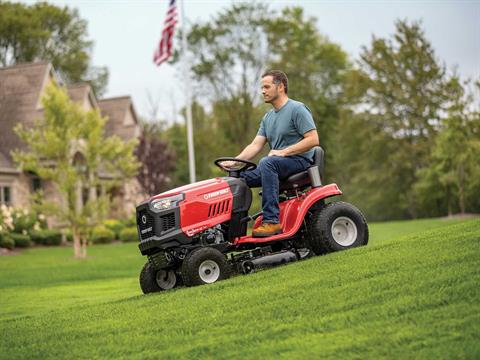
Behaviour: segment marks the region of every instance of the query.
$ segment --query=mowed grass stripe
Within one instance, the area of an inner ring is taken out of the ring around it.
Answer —
[[[376,240],[366,247],[320,257],[247,276],[237,277],[214,285],[180,290],[140,297],[128,286],[122,299],[120,290],[113,302],[100,298],[97,304],[50,309],[36,314],[28,308],[24,310],[25,317],[4,317],[0,324],[3,335],[0,339],[0,358],[35,358],[131,358],[135,359],[184,358],[316,358],[320,356],[348,358],[399,357],[477,358],[480,354],[478,334],[480,319],[478,301],[479,295],[480,223],[477,219],[387,241]]]

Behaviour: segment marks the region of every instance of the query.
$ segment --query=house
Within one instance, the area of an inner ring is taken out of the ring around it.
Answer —
[[[16,167],[11,155],[12,150],[21,149],[26,146],[14,132],[14,127],[21,122],[26,127],[33,126],[35,120],[43,116],[41,98],[48,83],[53,80],[61,82],[51,64],[46,62],[36,62],[0,68],[0,203],[16,207],[25,207],[29,206],[32,194],[41,188],[49,200],[62,200],[52,183],[44,181],[34,174],[21,171]],[[139,137],[140,131],[137,117],[132,100],[129,96],[98,100],[89,84],[75,84],[67,87],[67,93],[72,100],[81,105],[85,110],[99,109],[102,116],[108,117],[105,131],[107,136],[116,135],[126,141]],[[113,208],[115,217],[127,216],[133,214],[136,203],[145,198],[136,179],[129,179],[112,193],[114,203],[122,205]]]

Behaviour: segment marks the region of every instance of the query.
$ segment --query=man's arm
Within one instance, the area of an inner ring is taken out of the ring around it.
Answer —
[[[283,157],[287,156],[291,156],[303,153],[309,150],[315,146],[319,146],[319,139],[318,134],[316,129],[312,129],[304,134],[304,138],[299,142],[281,150],[271,150],[268,155],[271,156],[279,156]]]
[[[244,149],[236,158],[238,158],[244,160],[248,160],[248,161],[254,158],[262,149],[266,143],[266,137],[258,135],[257,135],[251,143],[251,144],[247,145]]]

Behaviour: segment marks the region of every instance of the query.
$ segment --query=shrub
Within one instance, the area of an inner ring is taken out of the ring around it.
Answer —
[[[72,242],[73,240],[73,235],[71,230],[67,229],[63,231],[63,232],[65,236],[65,238],[67,242]]]
[[[134,242],[138,241],[138,235],[137,228],[135,227],[129,227],[125,228],[120,232],[119,239],[123,242]]]
[[[11,233],[10,235],[14,242],[16,248],[26,248],[31,246],[32,245],[32,241],[29,235],[25,234]]]
[[[120,220],[112,219],[108,219],[110,220],[105,220],[103,224],[105,225],[105,227],[114,232],[115,236],[115,239],[119,239],[120,232],[125,228],[125,226]]]
[[[123,223],[125,227],[130,227],[135,226],[137,225],[136,220],[136,216],[134,215],[126,219],[122,220],[122,224]]]
[[[31,232],[30,235],[34,243],[44,245],[60,245],[62,240],[62,235],[60,231],[58,230],[37,230]]]
[[[100,225],[94,228],[91,235],[90,240],[91,241],[95,244],[101,244],[108,243],[112,242],[115,238],[115,233],[111,230],[104,226]]]
[[[6,232],[0,232],[0,248],[14,249],[15,243],[10,234]]]

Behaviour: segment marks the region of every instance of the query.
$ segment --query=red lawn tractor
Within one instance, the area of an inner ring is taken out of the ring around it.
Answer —
[[[228,175],[183,186],[154,196],[137,207],[136,212],[140,252],[149,258],[140,273],[140,285],[143,293],[148,293],[167,290],[180,286],[192,286],[211,283],[228,278],[235,273],[247,274],[263,268],[300,260],[309,257],[365,245],[368,241],[368,226],[362,213],[354,206],[345,202],[325,202],[326,198],[343,194],[336,184],[323,185],[321,181],[324,161],[323,148],[315,147],[313,165],[305,171],[293,175],[280,183],[280,217],[283,233],[269,237],[258,238],[247,235],[247,224],[254,220],[254,229],[262,223],[262,213],[248,215],[253,193],[240,175],[242,171],[255,169],[256,165],[252,162],[225,157],[215,160],[215,164],[228,173]],[[235,160],[240,165],[234,169],[222,167],[222,161]]]

